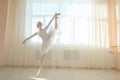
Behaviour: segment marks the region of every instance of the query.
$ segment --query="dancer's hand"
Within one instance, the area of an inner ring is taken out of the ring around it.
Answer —
[[[21,43],[25,44],[26,42],[26,40],[25,40]]]

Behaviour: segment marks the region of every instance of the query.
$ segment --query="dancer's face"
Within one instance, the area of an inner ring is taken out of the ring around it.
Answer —
[[[42,29],[42,22],[39,21],[37,24],[37,28],[40,29]]]

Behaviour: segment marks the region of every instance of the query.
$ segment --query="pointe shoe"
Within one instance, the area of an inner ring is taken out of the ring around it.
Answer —
[[[57,16],[61,14],[59,13],[56,14]]]
[[[36,78],[40,78],[40,75],[36,75]]]
[[[37,79],[38,78],[40,77],[40,73],[39,71],[36,75]]]
[[[59,13],[55,13],[55,17],[59,16],[61,14]]]

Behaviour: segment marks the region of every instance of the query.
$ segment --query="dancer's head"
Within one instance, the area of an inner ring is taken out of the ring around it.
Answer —
[[[37,28],[40,29],[42,29],[42,22],[39,21],[37,24]]]

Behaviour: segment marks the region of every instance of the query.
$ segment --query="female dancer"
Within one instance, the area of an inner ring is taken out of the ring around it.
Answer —
[[[38,73],[37,72],[36,77],[40,77],[40,73],[43,67],[45,61],[46,55],[50,48],[50,46],[53,40],[55,33],[55,32],[57,29],[58,28],[57,23],[58,15],[59,17],[60,13],[55,13],[55,14],[50,21],[47,26],[43,28],[42,26],[42,22],[39,21],[37,24],[37,29],[38,27],[39,31],[34,33],[34,34],[30,36],[23,41],[23,43],[24,45],[26,41],[37,35],[39,35],[42,39],[42,43],[40,53],[41,51],[41,55],[40,66]],[[52,28],[49,32],[49,34],[47,31],[51,23],[55,18],[55,25],[53,30]]]

